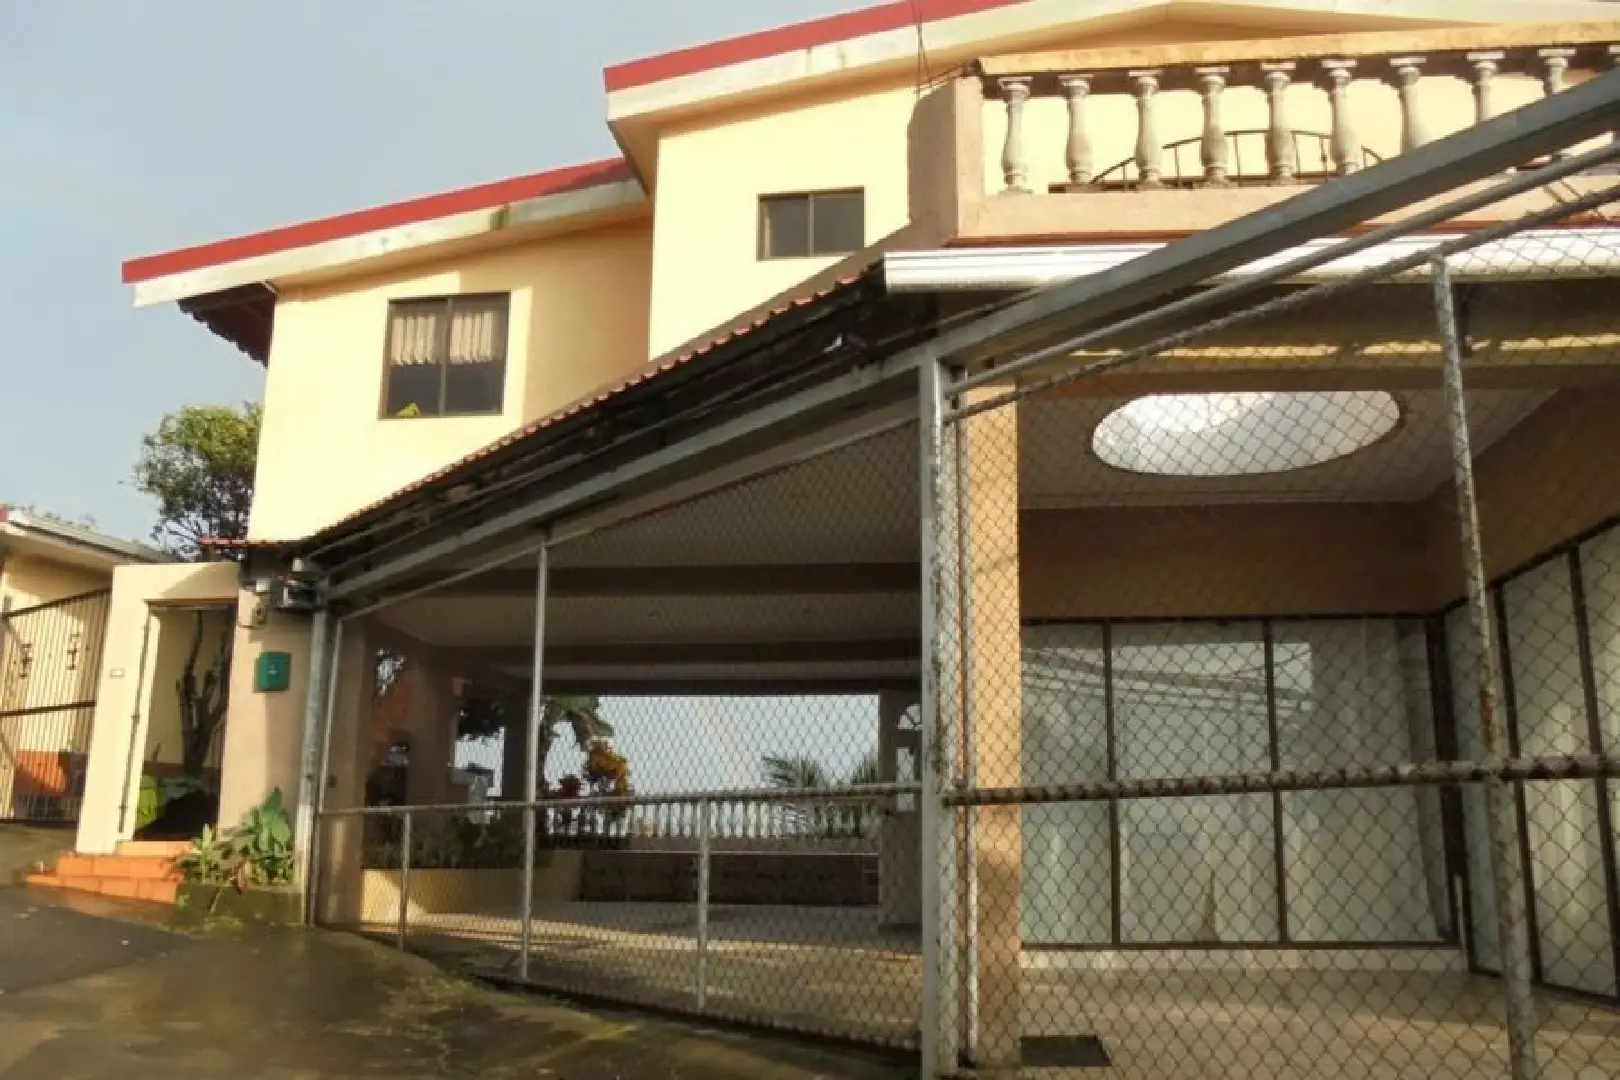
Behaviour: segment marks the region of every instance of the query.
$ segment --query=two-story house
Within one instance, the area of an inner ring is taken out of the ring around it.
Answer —
[[[1003,325],[1003,352],[1068,316],[1007,305],[1010,297],[1116,271],[1243,220],[1292,229],[1292,209],[1452,146],[1457,157],[1400,181],[1415,195],[1365,206],[1283,256],[1416,214],[1428,199],[1526,163],[1484,164],[1498,115],[1576,95],[1612,66],[1620,31],[1609,5],[1577,0],[915,0],[626,63],[605,71],[607,122],[623,156],[131,260],[123,269],[140,306],[174,303],[267,370],[264,425],[242,583],[220,814],[227,823],[275,786],[298,798],[305,844],[314,811],[358,808],[381,748],[371,721],[378,650],[410,656],[417,669],[409,727],[413,801],[443,801],[466,688],[508,699],[503,796],[535,790],[524,700],[535,691],[635,700],[823,697],[869,700],[885,780],[917,779],[925,749],[916,707],[940,616],[919,573],[919,502],[916,356],[969,326]],[[1379,334],[1434,337],[1425,289],[1391,285],[1379,310],[1344,306],[1043,400],[965,421],[955,523],[963,549],[956,707],[980,735],[959,744],[962,785],[994,787],[1277,769],[1355,744],[1380,765],[1438,753],[1438,657],[1464,649],[1466,560],[1451,533],[1452,476],[1437,348],[1363,347]],[[1188,948],[1411,950],[1466,971],[1494,965],[1480,810],[1413,798],[1395,808],[1276,796],[1203,805],[1074,803],[1025,814],[987,806],[961,826],[972,1045],[981,1063],[1014,1061],[1039,985],[1019,976],[1034,955],[1119,957]],[[1481,478],[1492,581],[1586,543],[1583,630],[1565,591],[1501,600],[1508,636],[1551,620],[1579,640],[1595,701],[1620,619],[1612,568],[1616,397],[1596,315],[1619,255],[1601,219],[1577,218],[1584,273],[1557,280],[1551,233],[1534,233],[1478,274],[1516,284],[1474,324],[1502,364],[1472,398],[1499,470]],[[1543,984],[1616,996],[1614,854],[1608,790],[1594,781],[1555,807],[1520,811],[1532,830],[1555,811],[1604,839],[1540,877],[1541,935]],[[931,925],[934,866],[913,801],[889,806],[874,848],[883,925]],[[1244,416],[1283,431],[1298,393],[1342,435],[1287,439],[1263,468],[1240,467],[1206,445],[1187,463],[1162,445]],[[1424,234],[1486,230],[1603,190],[1605,175],[1579,174],[1468,208],[1378,250],[1421,251]],[[372,921],[361,894],[367,863],[356,818],[324,821],[320,915],[339,924]],[[98,711],[95,750],[113,796],[80,823],[81,850],[111,850],[132,719]],[[829,984],[818,1002],[834,1035],[893,1021],[915,1042],[916,1000],[882,1016]],[[1541,380],[1513,366],[1552,336],[1534,321],[1553,311],[1586,336]],[[1547,505],[1519,499],[1517,459],[1556,471],[1581,497]],[[1098,317],[1166,305],[1205,280],[1167,277]],[[1530,158],[1554,165],[1601,134],[1589,121]],[[253,681],[265,653],[288,653],[295,675],[279,692]],[[986,377],[959,398],[971,406],[1018,383]],[[1135,404],[1168,394],[1221,399],[1189,407]],[[938,686],[921,698],[930,717],[947,708]],[[677,721],[644,705],[645,728]],[[1354,273],[1338,262],[1308,280]]]

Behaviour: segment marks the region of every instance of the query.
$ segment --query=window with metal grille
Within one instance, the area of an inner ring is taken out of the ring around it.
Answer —
[[[403,300],[390,302],[385,351],[385,373],[382,415],[386,418],[437,417],[501,413],[503,404],[509,298],[506,293]]]
[[[766,259],[845,255],[861,249],[865,245],[864,190],[846,190],[764,196],[760,198],[759,223],[759,258]]]

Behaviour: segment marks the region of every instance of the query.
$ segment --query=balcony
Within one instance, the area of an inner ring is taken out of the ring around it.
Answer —
[[[1056,239],[1168,237],[1196,232],[1283,200],[1304,184],[1324,183],[1577,84],[1620,63],[1620,22],[1369,33],[1016,55],[980,59],[951,91],[956,193],[931,192],[933,209],[951,214],[957,242],[1006,242]],[[1549,196],[1535,193],[1484,211],[1480,223],[1522,213]],[[914,133],[914,147],[931,137],[925,126]]]

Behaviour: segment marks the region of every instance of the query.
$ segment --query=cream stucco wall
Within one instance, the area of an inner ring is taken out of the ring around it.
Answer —
[[[230,682],[230,705],[222,749],[219,822],[234,826],[245,811],[261,802],[272,789],[280,788],[289,808],[296,804],[310,662],[311,621],[308,616],[268,613],[263,618],[251,618],[259,599],[246,590],[240,598]],[[287,652],[291,659],[290,683],[285,691],[261,692],[254,689],[255,665],[263,652]]]
[[[830,257],[762,261],[758,256],[758,199],[763,195],[861,187],[866,193],[866,241],[872,243],[909,223],[907,136],[920,93],[912,77],[833,88],[704,115],[664,129],[658,141],[650,346],[655,356],[706,333],[835,263]],[[1176,19],[1092,34],[1054,37],[1043,49],[1159,46],[1279,38],[1323,30],[1322,25],[1260,27]],[[1055,97],[1035,99],[1028,106],[1026,148],[1036,191],[1067,179],[1063,159],[1068,126],[1065,102]],[[1128,95],[1100,93],[1093,98],[1091,124],[1099,169],[1131,156],[1136,138],[1135,103]],[[1400,135],[1394,90],[1370,79],[1352,88],[1368,147],[1386,155],[1397,152]],[[1469,88],[1456,78],[1427,80],[1423,89],[1436,136],[1463,127],[1474,114]],[[1161,93],[1159,135],[1164,143],[1201,134],[1201,101],[1190,89]],[[983,102],[983,190],[1000,191],[1005,112],[999,100]],[[1227,129],[1264,128],[1267,104],[1259,88],[1234,88],[1227,94]],[[1329,131],[1327,96],[1315,86],[1296,86],[1288,103],[1300,130]],[[1503,75],[1496,95],[1500,108],[1511,108],[1540,96],[1539,84],[1528,78]],[[951,167],[943,147],[935,159],[941,171]],[[1097,221],[1098,232],[1112,231],[1108,220]],[[1196,146],[1188,160],[1196,167]]]
[[[762,195],[856,188],[865,191],[865,233],[868,244],[907,224],[907,130],[916,98],[912,86],[890,83],[736,113],[665,132],[658,145],[650,350],[655,356],[721,324],[835,263],[836,258],[759,259],[758,254],[758,200]]]
[[[158,655],[154,640],[159,615],[166,606],[235,602],[239,569],[233,562],[119,567],[114,573],[85,789],[76,847],[83,852],[111,852],[131,831],[140,775],[139,763],[130,761],[130,747],[145,748],[149,700],[156,681]],[[128,816],[120,812],[126,804],[130,809]]]
[[[534,241],[510,248],[358,280],[287,290],[279,299],[265,394],[265,415],[250,532],[254,538],[287,539],[303,537],[379,499],[642,364],[646,357],[651,225],[640,221]],[[380,419],[384,341],[389,300],[482,292],[511,292],[505,407],[500,415],[448,418]]]
[[[94,569],[48,559],[35,555],[9,555],[0,570],[0,600],[7,600],[12,610],[65,598],[108,587],[112,575],[106,570]]]

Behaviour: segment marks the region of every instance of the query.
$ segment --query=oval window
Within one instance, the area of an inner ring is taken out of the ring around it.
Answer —
[[[1217,477],[1277,473],[1322,464],[1350,454],[1377,442],[1397,426],[1401,412],[1393,396],[1381,391],[1332,391],[1320,392],[1232,393],[1146,396],[1130,402],[1107,415],[1095,428],[1092,441],[1095,455],[1108,465],[1133,472],[1172,476]]]

